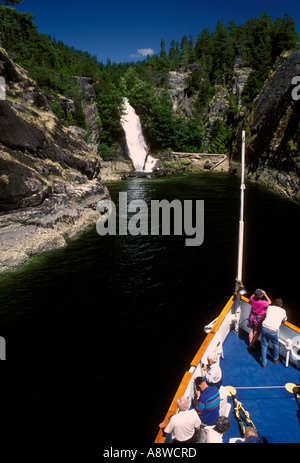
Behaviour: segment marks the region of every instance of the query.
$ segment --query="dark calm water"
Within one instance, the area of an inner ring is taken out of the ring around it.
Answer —
[[[127,191],[129,200],[143,199],[150,204],[151,199],[201,199],[205,201],[205,241],[200,247],[185,247],[185,236],[98,236],[94,226],[78,238],[71,241],[65,249],[52,252],[35,259],[19,270],[0,278],[0,335],[5,337],[7,345],[7,361],[1,373],[2,393],[5,397],[7,419],[12,421],[11,425],[39,441],[55,446],[62,442],[72,446],[81,445],[98,450],[103,445],[125,442],[129,445],[153,442],[161,421],[184,373],[204,337],[203,326],[215,318],[233,292],[236,270],[239,209],[239,178],[226,174],[207,173],[159,180],[136,179],[108,184],[113,201],[117,202],[119,191]],[[248,183],[246,193],[246,217],[244,282],[250,296],[256,287],[263,287],[272,298],[282,296],[290,322],[300,325],[298,299],[300,206],[254,183]],[[31,439],[26,437],[26,444],[30,449]]]

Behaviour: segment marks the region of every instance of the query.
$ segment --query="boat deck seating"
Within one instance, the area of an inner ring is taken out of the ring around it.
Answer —
[[[167,424],[171,416],[178,412],[177,408],[176,399],[184,394],[191,402],[194,398],[194,381],[197,376],[203,376],[201,365],[206,362],[208,353],[216,350],[220,355],[220,366],[222,370],[223,386],[230,386],[236,389],[236,398],[249,413],[254,424],[260,435],[268,436],[268,441],[282,443],[300,443],[300,395],[286,389],[287,384],[300,385],[300,362],[298,358],[300,352],[295,356],[295,351],[292,345],[300,335],[300,329],[286,321],[280,328],[280,362],[276,365],[271,359],[272,343],[269,344],[268,362],[266,368],[262,367],[260,359],[260,341],[258,341],[258,349],[252,352],[248,351],[248,334],[247,321],[250,309],[248,299],[242,297],[239,315],[236,315],[236,300],[232,296],[222,311],[219,317],[206,327],[206,337],[191,363],[179,387],[164,421]],[[228,415],[231,421],[231,426],[229,430],[224,436],[224,443],[232,442],[243,435],[234,414],[234,406],[233,397],[229,396],[227,400],[231,407]],[[155,443],[171,442],[171,436],[163,437],[160,429]]]
[[[300,401],[296,396],[285,389],[285,385],[289,383],[300,384],[300,371],[292,365],[286,368],[285,358],[281,357],[278,364],[273,363],[270,349],[267,358],[268,362],[266,368],[262,367],[260,361],[260,342],[257,349],[252,352],[248,351],[248,333],[242,331],[238,334],[233,331],[227,337],[223,345],[224,355],[220,360],[223,378],[223,386],[231,386],[236,389],[236,397],[248,413],[260,436],[264,436],[268,443],[300,443]],[[243,437],[239,424],[235,416],[233,398],[228,396],[228,416],[232,422],[229,431],[223,435],[224,443],[241,442]],[[167,435],[165,442],[172,443],[171,436]],[[183,394],[178,389],[178,397]],[[175,412],[177,412],[177,406],[175,401]],[[245,428],[248,422],[244,422]]]

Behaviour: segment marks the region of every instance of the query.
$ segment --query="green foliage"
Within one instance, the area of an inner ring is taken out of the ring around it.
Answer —
[[[141,121],[149,140],[151,141],[152,148],[161,147],[165,148],[171,146],[171,138],[172,110],[166,92],[160,97],[155,93],[153,85],[151,83],[141,79],[135,69],[131,66],[124,75],[124,80],[126,91],[126,95],[138,114],[140,115]]]
[[[233,41],[231,36],[223,22],[224,21],[219,20],[217,24],[216,30],[212,37],[212,60],[213,64],[212,69],[211,76],[217,83],[221,83],[226,82],[231,71],[234,55]]]
[[[295,23],[290,16],[285,15],[283,19],[279,18],[273,22],[270,16],[265,13],[257,18],[249,20],[245,23],[245,47],[243,51],[249,64],[253,69],[245,85],[243,93],[243,100],[247,103],[251,103],[261,90],[275,60],[283,51],[295,48],[296,46],[298,35],[295,28]]]
[[[266,68],[266,71],[260,70],[253,70],[249,76],[247,81],[244,87],[243,94],[243,101],[246,103],[251,103],[259,93],[262,88],[264,82],[269,72],[270,68]]]
[[[212,56],[213,52],[213,47],[212,38],[208,28],[204,28],[198,36],[195,46],[195,51],[196,59],[201,65],[205,73],[208,75],[212,72],[213,60]]]
[[[253,70],[246,83],[242,97],[246,103],[251,104],[260,91],[269,72],[279,54],[288,49],[293,49],[296,45],[298,37],[294,20],[287,14],[273,21],[270,16],[265,13],[255,18],[251,18],[241,25],[235,24],[232,20],[227,24],[219,20],[214,31],[204,28],[198,35],[195,42],[192,36],[184,35],[180,42],[171,40],[168,52],[163,37],[159,54],[148,57],[144,61],[128,63],[112,63],[109,59],[105,65],[97,61],[96,57],[68,46],[45,34],[39,34],[30,13],[18,13],[14,8],[7,7],[21,2],[21,0],[9,1],[0,0],[0,43],[8,52],[11,58],[27,70],[49,97],[53,111],[63,123],[85,127],[85,120],[82,106],[82,90],[74,76],[92,77],[95,81],[96,99],[101,119],[101,141],[99,147],[104,158],[111,159],[115,156],[114,144],[119,137],[122,129],[120,121],[123,111],[123,97],[127,97],[139,115],[148,141],[154,149],[168,149],[193,152],[201,151],[204,131],[201,127],[206,116],[208,106],[215,92],[216,83],[226,87],[231,81],[233,60],[238,54]],[[186,118],[174,114],[167,86],[167,74],[178,66],[192,70],[186,82],[186,96],[197,95],[194,116]],[[215,124],[209,148],[210,152],[227,152],[231,137],[231,129],[220,121]],[[59,95],[63,95],[75,101],[76,113],[65,112],[59,103]],[[238,103],[233,98],[230,102],[228,125],[232,124]]]
[[[272,33],[272,60],[275,61],[276,57],[280,55],[283,51],[294,48],[296,43],[298,39],[298,35],[296,31],[296,25],[294,20],[286,13],[283,18],[278,17],[273,24]]]
[[[208,148],[208,153],[216,153],[218,154],[227,153],[229,149],[232,132],[224,123],[222,120],[217,120],[213,128],[211,136],[211,141]]]
[[[156,101],[156,97],[153,85],[148,81],[140,77],[134,68],[130,67],[124,75],[124,80],[126,88],[125,95],[126,95],[137,112],[143,119],[144,115],[146,117],[149,110]]]
[[[116,159],[116,153],[114,149],[114,147],[102,142],[98,146],[98,148],[100,155],[104,161],[112,161]]]
[[[53,101],[55,102],[51,102],[50,105],[51,108],[56,117],[61,121],[63,121],[65,117],[65,113],[62,107],[59,103],[58,101]]]
[[[0,43],[9,52],[10,56],[29,72],[33,77],[37,75],[41,76],[41,83],[44,83],[46,74],[50,75],[51,82],[46,82],[46,86],[53,85],[55,73],[72,76],[80,76],[85,75],[91,77],[96,78],[101,66],[97,61],[96,57],[91,56],[89,53],[76,50],[72,47],[69,47],[61,41],[57,41],[46,34],[39,34],[33,21],[34,17],[28,13],[19,13],[15,9],[5,7],[0,4]]]
[[[171,69],[176,67],[179,62],[180,59],[179,48],[178,42],[175,42],[174,38],[173,40],[171,40],[170,44],[168,57],[171,68]]]
[[[168,94],[165,90],[159,97],[155,97],[152,102],[151,106],[148,111],[146,118],[146,122],[147,132],[152,144],[154,147],[166,149],[173,146],[173,137],[174,133],[173,126],[173,119],[172,106]]]
[[[106,73],[102,72],[99,76],[99,80],[95,86],[95,88],[97,99],[96,99],[101,120],[102,128],[100,136],[101,136],[101,143],[111,146],[118,138],[122,129],[120,121],[123,111],[122,102],[123,104],[123,96],[121,91],[114,83],[112,78]]]
[[[73,116],[74,124],[75,125],[77,126],[85,129],[86,127],[85,116],[83,111],[82,104],[81,100],[80,99],[75,102],[75,112]]]
[[[199,151],[202,145],[203,137],[203,131],[199,125],[199,121],[195,122],[195,119],[186,119],[175,117],[173,111],[172,104],[169,93],[166,89],[158,94],[154,91],[153,85],[149,82],[141,79],[135,69],[130,67],[124,75],[123,80],[123,88],[126,88],[126,95],[133,106],[139,115],[147,137],[151,145],[152,149],[171,149],[179,151]]]
[[[244,60],[246,65],[252,67],[253,71],[244,88],[244,92],[243,97],[244,101],[250,103],[260,91],[269,72],[277,57],[285,50],[296,48],[298,37],[294,20],[287,14],[282,18],[277,18],[274,22],[266,12],[256,18],[251,18],[242,25],[237,25],[231,20],[226,27],[222,21],[218,21],[215,32],[211,33],[206,28],[201,31],[197,38],[195,46],[195,53],[197,62],[201,64],[203,70],[207,80],[205,86],[201,80],[198,80],[199,90],[216,84],[217,83],[226,85],[231,79],[231,71],[234,58],[238,55]],[[200,100],[203,105],[203,97],[201,96]],[[193,85],[193,89],[197,88]]]

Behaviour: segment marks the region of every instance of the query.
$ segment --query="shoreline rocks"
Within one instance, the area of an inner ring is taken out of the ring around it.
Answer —
[[[96,224],[100,214],[96,211],[97,202],[110,196],[107,188],[101,184],[96,179],[88,185],[84,185],[84,189],[74,191],[74,195],[77,195],[77,199],[70,200],[70,198],[57,195],[45,200],[42,205],[9,212],[0,216],[0,246],[1,250],[0,269],[0,273],[13,270],[26,262],[31,257],[52,250],[58,249],[67,245],[67,240],[76,236],[83,232],[90,226]]]
[[[253,181],[265,186],[285,197],[300,202],[300,182],[299,177],[294,171],[286,172],[281,171],[265,166],[261,166],[254,171],[252,167],[249,163],[245,169],[246,178]],[[235,161],[230,160],[230,170],[232,173],[236,173],[240,171],[241,167],[240,163]]]
[[[65,246],[67,240],[83,232],[89,225],[96,224],[99,217],[96,207],[98,201],[109,197],[109,192],[102,182],[100,171],[100,156],[81,138],[83,134],[62,125],[52,111],[44,93],[30,77],[27,72],[11,60],[5,50],[0,47],[0,70],[6,84],[6,100],[0,100],[0,273],[10,271],[23,264],[32,256]]]
[[[300,74],[300,50],[283,53],[277,60],[262,90],[256,99],[252,110],[248,112],[238,130],[231,151],[231,165],[239,163],[241,148],[241,131],[246,128],[246,164],[249,178],[266,185],[279,193],[296,200],[300,202],[299,179],[300,164],[299,158],[300,112],[300,100],[294,100],[292,94],[293,86],[292,81],[293,77]]]
[[[124,135],[120,140],[116,161],[102,161],[97,150],[100,120],[94,100],[93,81],[87,78],[81,78],[78,83],[87,90],[86,116],[88,120],[92,143],[88,143],[88,133],[77,127],[68,128],[62,125],[53,113],[45,95],[24,69],[12,62],[4,49],[0,48],[0,70],[5,79],[7,100],[0,102],[0,273],[10,271],[23,264],[32,256],[66,246],[67,240],[83,232],[91,225],[95,225],[99,217],[96,207],[98,201],[109,197],[109,192],[103,183],[135,177],[150,178],[180,175],[184,173],[218,171],[239,171],[240,137],[238,133],[229,159],[207,154],[165,153],[155,155],[159,160],[153,173],[136,172],[128,155]],[[295,136],[299,134],[299,102],[291,101],[291,85],[288,85],[292,74],[299,71],[300,55],[300,51],[282,58],[278,63],[257,100],[252,114],[245,116],[250,132],[246,151],[248,156],[247,177],[265,185],[283,195],[300,201],[298,147]],[[186,73],[182,72],[169,75],[169,88],[180,96],[185,84]],[[244,84],[245,76],[237,74],[236,78],[239,84]],[[275,115],[272,101],[274,94],[278,100]],[[282,153],[287,153],[291,155],[283,157]],[[183,99],[187,103],[186,94]]]

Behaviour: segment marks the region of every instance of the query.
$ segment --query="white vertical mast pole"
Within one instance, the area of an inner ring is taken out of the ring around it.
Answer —
[[[243,259],[243,255],[244,233],[244,195],[245,185],[244,181],[245,167],[245,131],[242,131],[242,143],[241,166],[241,181],[240,192],[241,190],[240,197],[240,212],[239,231],[238,254],[238,261],[236,291],[242,283]]]
[[[237,333],[239,329],[241,310],[241,295],[245,293],[242,280],[243,262],[243,256],[244,234],[244,197],[245,185],[244,181],[245,163],[245,131],[242,131],[242,143],[241,166],[241,175],[240,198],[240,213],[239,230],[238,253],[238,261],[236,282],[236,286],[235,290],[237,294],[236,308],[235,317],[235,330]]]

